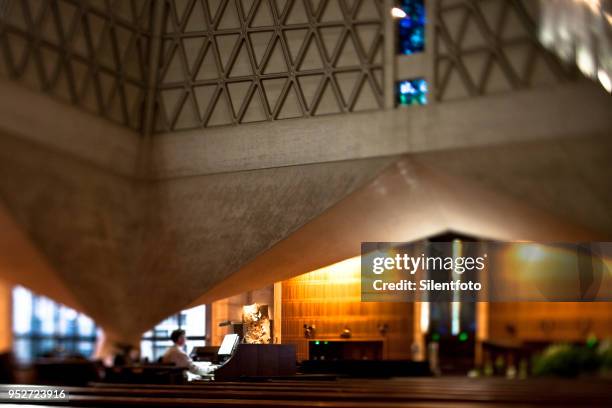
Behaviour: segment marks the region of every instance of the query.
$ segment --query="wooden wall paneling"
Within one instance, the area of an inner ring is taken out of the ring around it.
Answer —
[[[341,340],[340,335],[345,326],[351,330],[353,340],[382,340],[384,345],[383,355],[385,359],[410,359],[410,348],[413,335],[412,331],[413,313],[411,303],[362,302],[360,296],[359,258],[355,258],[315,271],[282,282],[282,323],[283,343],[296,345],[298,360],[308,359],[308,340],[304,336],[304,324],[316,326],[315,338],[323,340]],[[383,324],[388,324],[388,331],[383,336],[378,327]]]

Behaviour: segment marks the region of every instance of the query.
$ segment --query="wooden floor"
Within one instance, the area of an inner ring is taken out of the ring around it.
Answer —
[[[52,405],[70,407],[223,407],[229,408],[248,407],[322,407],[337,408],[384,407],[482,407],[612,407],[612,382],[601,380],[540,380],[470,379],[459,377],[455,378],[422,378],[378,380],[294,381],[238,382],[217,382],[182,385],[151,385],[93,384],[89,387],[65,387],[71,400],[60,402],[41,402],[35,405],[30,401],[20,401],[31,406]],[[1,386],[2,403],[19,403],[6,399],[7,386]]]

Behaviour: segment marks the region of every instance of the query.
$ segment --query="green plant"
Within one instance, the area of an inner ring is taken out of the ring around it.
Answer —
[[[593,347],[579,346],[574,346],[567,344],[556,344],[548,347],[541,355],[536,357],[534,362],[533,371],[534,375],[541,376],[550,376],[575,377],[581,374],[596,372],[603,365],[603,359],[601,354]]]

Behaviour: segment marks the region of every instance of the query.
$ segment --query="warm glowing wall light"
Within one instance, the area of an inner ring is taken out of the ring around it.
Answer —
[[[393,7],[391,10],[391,14],[393,18],[405,18],[407,15],[405,11],[400,8],[396,7]]]

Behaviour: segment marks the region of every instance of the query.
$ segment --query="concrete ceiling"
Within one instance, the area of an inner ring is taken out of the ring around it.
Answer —
[[[107,335],[128,341],[139,338],[140,334],[168,315],[180,310],[249,261],[367,182],[392,162],[392,158],[385,158],[327,163],[208,175],[153,182],[112,174],[98,167],[4,134],[0,139],[0,196],[10,214],[53,269],[49,271],[31,267],[1,272],[14,282],[27,285],[64,303],[76,306],[91,316],[107,331]],[[3,245],[0,256],[11,260],[7,265],[24,262],[13,257],[29,256],[27,251],[14,252],[20,245],[6,237],[2,238],[12,245]],[[40,282],[59,281],[51,285],[35,284],[38,278]]]
[[[368,185],[347,197],[293,234],[280,242],[199,298],[194,304],[208,302],[295,276],[359,255],[361,241],[410,242],[449,231],[487,239],[510,240],[559,241],[564,242],[606,240],[612,237],[609,209],[612,202],[610,175],[612,171],[612,140],[601,138],[566,140],[555,145],[537,142],[440,152],[420,155],[405,155]]]

